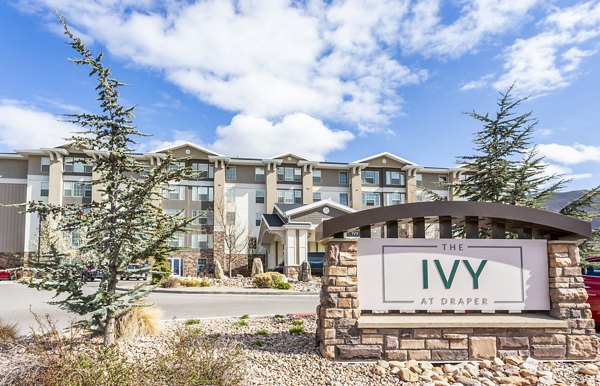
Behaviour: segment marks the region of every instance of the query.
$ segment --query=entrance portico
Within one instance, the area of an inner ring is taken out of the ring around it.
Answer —
[[[296,277],[301,263],[306,260],[309,252],[325,252],[325,247],[315,238],[315,229],[322,221],[345,214],[354,213],[354,209],[331,200],[324,200],[305,205],[299,204],[275,204],[273,213],[263,215],[259,234],[259,244],[267,249],[266,269],[273,269],[283,262],[284,272],[288,277]]]

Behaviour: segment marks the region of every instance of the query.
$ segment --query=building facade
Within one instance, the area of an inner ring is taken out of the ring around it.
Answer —
[[[234,273],[243,273],[247,270],[249,257],[263,256],[267,269],[283,263],[289,276],[294,276],[299,265],[309,254],[322,252],[323,248],[315,237],[314,228],[325,219],[365,209],[428,200],[428,189],[449,200],[454,199],[452,192],[439,186],[440,182],[453,182],[463,174],[463,169],[423,167],[387,152],[349,163],[312,161],[291,153],[267,159],[229,157],[191,143],[187,143],[134,156],[151,166],[159,162],[166,152],[180,158],[180,167],[190,166],[196,174],[194,179],[174,183],[164,189],[161,206],[167,213],[198,217],[188,233],[177,235],[169,242],[184,249],[170,257],[173,272],[178,275],[195,275],[198,267],[212,266],[217,259],[227,272],[230,264]],[[77,204],[99,199],[101,193],[96,185],[90,185],[95,178],[92,165],[95,153],[65,145],[60,147],[17,151],[0,155],[0,204],[17,204],[35,200],[58,204]],[[15,254],[26,255],[35,253],[38,244],[39,220],[36,214],[24,214],[22,208],[0,206],[0,255],[7,256]],[[63,236],[75,252],[81,236],[75,233]]]

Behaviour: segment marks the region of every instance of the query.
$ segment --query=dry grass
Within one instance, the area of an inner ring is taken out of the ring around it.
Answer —
[[[179,281],[176,278],[172,277],[168,277],[161,282],[160,286],[163,288],[174,288],[180,285]]]
[[[152,336],[157,335],[163,330],[163,324],[162,320],[164,314],[162,310],[153,306],[142,306],[140,307],[135,307],[120,314],[117,318],[116,329],[117,337],[120,338],[129,339],[141,336]]]
[[[16,323],[11,323],[5,322],[0,319],[0,344],[15,341],[19,337],[18,328]]]

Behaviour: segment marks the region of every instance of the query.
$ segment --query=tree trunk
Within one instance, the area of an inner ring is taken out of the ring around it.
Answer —
[[[231,268],[232,260],[232,256],[233,255],[229,254],[228,264],[229,268],[228,266],[229,275],[230,279],[232,276],[232,266]]]
[[[115,317],[115,313],[109,308],[107,311],[106,324],[105,322],[104,338],[103,345],[107,347],[115,343],[116,339],[116,335],[115,326],[116,322]],[[117,277],[117,268],[116,259],[109,265],[108,276],[108,282],[106,294],[107,296],[107,302],[106,306],[110,306],[114,299],[114,294],[116,293]]]

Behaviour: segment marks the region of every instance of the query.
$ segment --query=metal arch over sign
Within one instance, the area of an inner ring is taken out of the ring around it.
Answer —
[[[445,310],[515,310],[550,310],[547,253],[547,240],[443,239],[358,239],[358,289],[361,308],[369,310],[426,310],[430,311]]]

